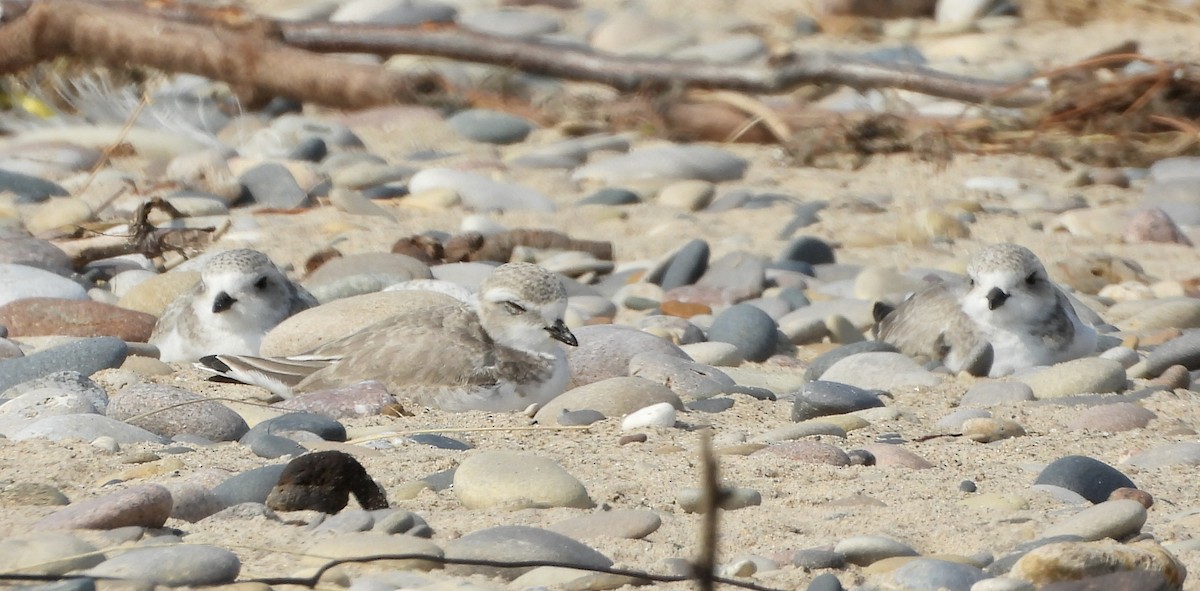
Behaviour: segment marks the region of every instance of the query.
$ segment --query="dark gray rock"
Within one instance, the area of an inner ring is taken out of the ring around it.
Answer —
[[[791,416],[793,421],[799,422],[822,416],[842,414],[864,409],[885,406],[877,393],[846,384],[818,380],[805,384],[795,397]]]
[[[828,264],[836,262],[833,248],[827,243],[821,239],[809,236],[803,236],[791,240],[783,249],[779,257],[779,261],[796,261],[814,265]]]
[[[975,583],[991,576],[977,567],[956,562],[927,558],[918,558],[902,565],[893,572],[892,578],[903,589],[935,589],[949,591],[969,591]]]
[[[635,193],[626,189],[614,187],[607,187],[601,189],[590,195],[576,202],[577,205],[627,205],[636,204],[641,201],[640,197]]]
[[[836,575],[829,573],[822,573],[813,579],[809,584],[805,591],[845,591]]]
[[[1200,331],[1188,331],[1181,336],[1171,340],[1159,346],[1149,353],[1145,361],[1146,366],[1145,373],[1146,377],[1156,377],[1160,375],[1168,368],[1174,365],[1182,365],[1189,370],[1195,370],[1200,369]]]
[[[237,578],[241,565],[237,555],[226,549],[214,546],[194,544],[177,544],[144,547],[127,550],[84,572],[91,576],[148,581],[167,586],[201,586],[231,583]]]
[[[765,360],[775,353],[777,341],[778,328],[774,320],[766,313],[760,309],[746,304],[738,304],[723,311],[715,318],[708,332],[709,340],[729,343],[735,345],[744,358],[749,361],[760,362]]]
[[[822,374],[840,360],[857,354],[871,352],[899,352],[894,346],[882,341],[860,341],[835,348],[813,359],[806,370],[804,377],[806,381],[815,381],[820,379]]]
[[[230,477],[211,490],[226,507],[230,507],[244,503],[256,503],[261,504],[265,502],[272,489],[277,483],[287,464],[276,464],[253,469]]]
[[[483,559],[506,562],[539,560],[599,568],[612,566],[612,560],[588,546],[565,535],[542,529],[523,526],[500,526],[476,531],[449,542],[445,546],[445,557],[450,558]],[[448,565],[445,571],[454,575],[481,574],[500,577],[511,580],[533,568],[501,568],[485,566]]]
[[[118,367],[123,363],[128,352],[128,347],[123,340],[113,337],[98,337],[78,340],[23,357],[6,359],[0,359],[0,392],[6,391],[16,385],[63,371],[72,371],[88,376],[100,370]]]
[[[510,144],[523,141],[535,127],[532,123],[525,119],[500,112],[482,109],[469,109],[459,112],[447,119],[446,123],[461,136],[474,141],[493,144]]]
[[[1104,462],[1085,456],[1072,455],[1058,459],[1046,466],[1035,480],[1035,484],[1058,486],[1072,491],[1094,503],[1100,503],[1106,501],[1114,490],[1121,488],[1138,488],[1125,474]]]
[[[53,196],[66,196],[70,195],[63,187],[55,183],[32,176],[0,169],[0,192],[10,192],[16,195],[18,204],[40,203]]]
[[[298,184],[288,169],[279,163],[267,162],[249,169],[239,177],[239,181],[255,204],[273,208],[288,209],[306,207],[311,204],[308,194]]]
[[[657,283],[662,287],[664,291],[674,288],[695,283],[705,272],[707,268],[710,252],[709,244],[701,239],[693,239],[684,246],[671,260]]]

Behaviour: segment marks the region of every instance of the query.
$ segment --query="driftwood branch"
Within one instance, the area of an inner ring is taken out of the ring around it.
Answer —
[[[151,8],[135,3],[106,0],[0,0],[7,22],[0,37],[0,73],[13,72],[53,57],[66,56],[148,66],[172,72],[188,72],[228,82],[246,99],[280,94],[335,107],[357,107],[396,102],[414,102],[440,88],[440,81],[426,76],[404,76],[378,66],[316,56],[312,53],[351,52],[381,55],[409,54],[442,57],[509,67],[531,73],[606,84],[623,91],[687,87],[769,94],[782,93],[808,84],[838,84],[859,88],[895,88],[964,101],[1010,107],[1032,106],[1049,98],[1041,89],[955,75],[917,66],[899,66],[828,52],[793,53],[772,59],[765,67],[615,56],[584,49],[495,36],[456,28],[404,27],[318,22],[298,23],[268,20],[232,8],[210,9],[165,2]]]
[[[56,241],[56,245],[69,257],[76,268],[81,268],[89,262],[129,254],[138,253],[152,259],[160,257],[169,252],[187,256],[193,255],[221,234],[224,229],[212,228],[157,228],[149,222],[149,214],[156,209],[164,212],[173,218],[185,217],[173,205],[158,197],[154,197],[142,203],[134,213],[129,234],[124,236],[102,235],[67,241]]]

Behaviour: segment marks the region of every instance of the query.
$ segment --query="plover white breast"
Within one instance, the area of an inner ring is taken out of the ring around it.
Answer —
[[[968,266],[968,284],[959,286],[932,285],[888,313],[877,308],[880,338],[912,356],[926,355],[940,360],[951,370],[998,377],[1031,367],[1052,364],[1088,356],[1096,351],[1098,337],[1095,329],[1080,320],[1067,296],[1051,282],[1041,261],[1027,248],[1010,242],[986,247],[974,255]],[[990,348],[990,363],[984,364]]]
[[[526,263],[509,263],[496,268],[481,286],[475,306],[453,302],[391,317],[300,356],[266,359],[257,357],[218,355],[201,361],[207,368],[239,381],[260,385],[281,396],[344,386],[364,380],[380,380],[392,394],[450,411],[476,410],[505,411],[521,410],[534,403],[543,403],[564,392],[569,377],[565,353],[559,343],[575,346],[577,341],[562,319],[566,308],[566,292],[558,276],[541,267]]]
[[[202,356],[221,353],[254,355],[258,353],[263,335],[286,318],[298,312],[317,305],[315,298],[304,289],[291,282],[265,254],[251,249],[236,249],[215,254],[202,268],[200,281],[171,302],[158,321],[149,341],[158,347],[162,361],[196,361]]]

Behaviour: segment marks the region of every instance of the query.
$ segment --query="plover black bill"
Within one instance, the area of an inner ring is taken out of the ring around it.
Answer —
[[[577,341],[562,319],[566,308],[566,292],[558,276],[543,268],[529,263],[509,263],[496,268],[481,285],[476,304],[446,303],[387,318],[350,335],[324,345],[304,355],[282,358],[219,355],[201,360],[202,365],[228,378],[262,386],[285,398],[298,393],[341,387],[365,380],[378,380],[393,394],[429,406],[454,411],[474,410],[519,411],[534,403],[542,404],[564,392],[569,377],[565,352],[559,343],[575,346]]]
[[[291,282],[265,254],[251,249],[236,249],[215,254],[202,268],[200,281],[172,301],[158,320],[149,342],[157,346],[163,361],[195,361],[203,356],[221,353],[257,355],[264,334],[291,315],[317,305],[315,298],[304,289]]]

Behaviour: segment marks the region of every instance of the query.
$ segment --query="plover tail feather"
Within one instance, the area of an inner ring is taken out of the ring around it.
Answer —
[[[200,370],[241,383],[262,387],[285,400],[294,396],[293,388],[311,374],[329,365],[330,361],[281,358],[267,358],[239,355],[210,355],[201,358],[195,366]]]

